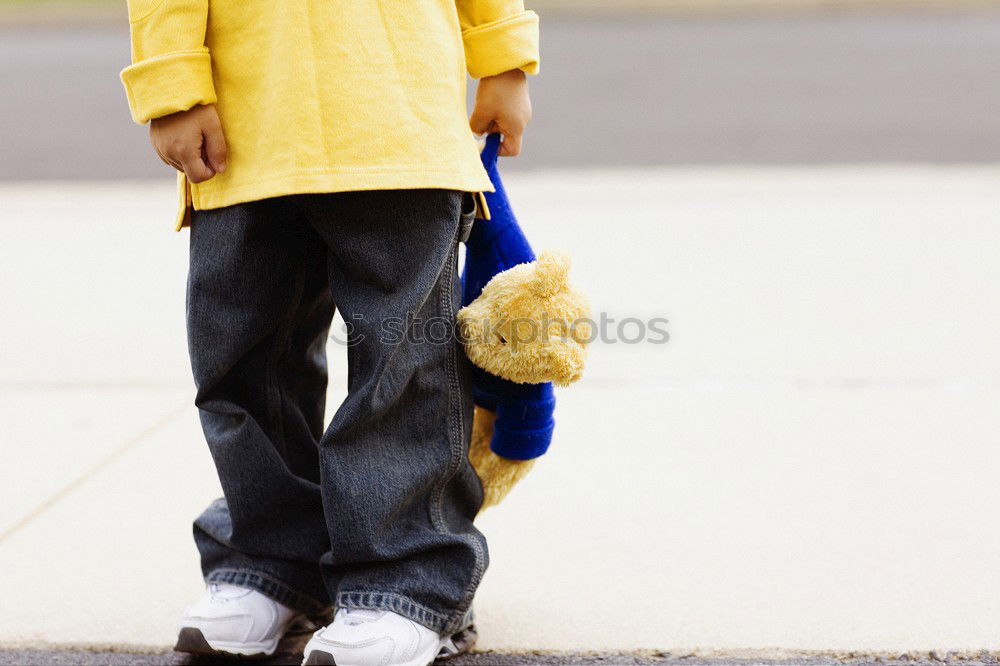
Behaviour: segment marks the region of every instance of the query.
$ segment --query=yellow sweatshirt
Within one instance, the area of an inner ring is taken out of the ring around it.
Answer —
[[[476,192],[492,190],[468,124],[465,103],[466,70],[475,79],[519,68],[532,74],[538,70],[538,18],[518,0],[127,0],[132,40],[132,64],[121,73],[134,121],[140,123],[201,104],[216,103],[229,151],[226,171],[198,185],[179,175],[180,210],[177,225],[184,223],[190,207],[205,209],[293,193],[381,189],[442,188]]]

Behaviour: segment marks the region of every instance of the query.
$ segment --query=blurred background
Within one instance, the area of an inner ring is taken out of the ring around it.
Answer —
[[[522,156],[502,164],[514,206],[535,246],[568,249],[577,280],[609,318],[669,318],[669,344],[595,342],[584,381],[561,392],[553,449],[504,504],[479,518],[491,542],[492,564],[477,601],[482,648],[515,655],[530,651],[628,654],[631,663],[800,660],[983,660],[1000,650],[1000,242],[1000,0],[528,0],[542,18],[542,73],[530,82],[535,113]],[[0,581],[8,599],[0,608],[0,657],[30,648],[160,651],[171,643],[175,618],[201,587],[188,522],[219,492],[195,413],[184,339],[185,235],[172,232],[175,198],[172,172],[154,157],[144,128],[131,123],[118,73],[130,60],[124,2],[0,0],[0,308],[0,444]],[[331,410],[344,394],[343,350],[331,345]]]
[[[531,150],[510,164],[510,169],[681,164],[755,164],[857,162],[990,162],[998,158],[1000,86],[994,84],[1000,51],[999,2],[980,0],[541,0],[529,4],[545,17],[544,73],[533,82],[535,118],[531,128]],[[115,73],[130,62],[124,2],[93,0],[64,4],[25,0],[0,0],[0,76],[9,100],[0,111],[4,159],[0,165],[0,179],[161,178],[167,168],[151,158],[145,132],[131,123]]]

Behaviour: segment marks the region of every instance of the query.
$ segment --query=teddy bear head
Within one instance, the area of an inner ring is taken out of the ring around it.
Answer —
[[[484,288],[478,298],[457,313],[458,324],[468,357],[475,365],[492,374],[517,383],[535,383],[552,382],[558,385],[570,384],[581,377],[586,355],[585,348],[591,337],[590,306],[587,297],[569,282],[570,260],[564,253],[543,252],[536,261],[515,266],[494,276]]]

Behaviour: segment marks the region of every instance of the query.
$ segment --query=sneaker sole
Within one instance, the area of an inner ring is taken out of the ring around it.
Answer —
[[[177,641],[173,649],[175,651],[201,656],[214,656],[223,655],[229,657],[241,657],[249,660],[258,659],[264,659],[271,656],[274,652],[258,648],[250,648],[245,651],[239,648],[223,649],[213,647],[204,636],[200,629],[189,627],[185,627],[180,630]]]
[[[238,645],[213,646],[205,637],[200,629],[193,627],[184,627],[180,629],[174,651],[200,656],[221,656],[252,661],[266,659],[277,654],[301,654],[309,637],[318,629],[329,623],[331,619],[328,614],[320,614],[313,616],[301,616],[294,619],[273,646],[257,644],[252,647],[245,647]]]
[[[413,666],[428,666],[438,661],[445,661],[449,659],[468,652],[473,648],[478,638],[478,634],[474,625],[471,625],[453,635],[443,643],[437,655],[430,661],[425,664],[417,664]],[[338,666],[332,654],[314,648],[303,662],[303,666]]]
[[[475,625],[471,625],[451,636],[442,647],[436,659],[440,661],[446,661],[451,658],[467,653],[475,646],[478,636]]]

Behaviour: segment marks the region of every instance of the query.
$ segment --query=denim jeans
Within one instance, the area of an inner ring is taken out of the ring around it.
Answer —
[[[196,519],[194,530],[206,581],[247,585],[300,612],[320,613],[332,606],[392,610],[441,633],[458,630],[488,563],[486,540],[472,524],[482,500],[482,488],[467,458],[472,416],[470,368],[452,330],[461,290],[457,275],[457,246],[472,221],[472,195],[446,190],[396,190],[285,196],[194,213],[191,230],[187,314],[189,347],[202,426],[225,494]],[[348,396],[324,431],[323,421],[327,375],[326,345],[335,306],[351,327],[347,345]],[[448,333],[433,340],[399,333],[408,315],[413,328],[432,319],[447,325]]]

